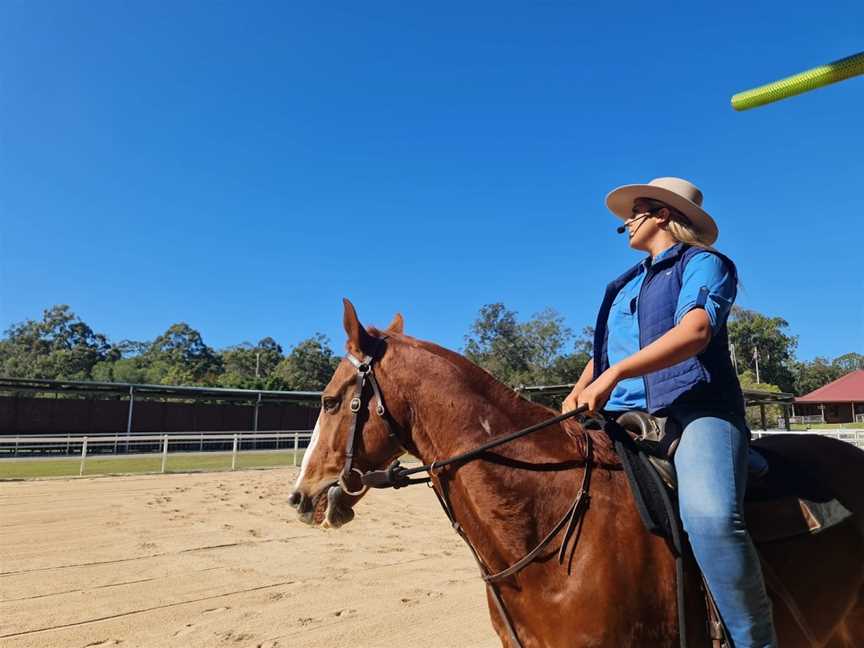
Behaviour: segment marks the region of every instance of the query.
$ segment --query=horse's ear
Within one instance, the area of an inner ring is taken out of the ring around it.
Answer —
[[[367,354],[371,349],[372,338],[360,322],[353,304],[347,298],[343,298],[344,311],[343,320],[344,329],[348,337],[347,345],[350,352],[362,357]]]
[[[402,334],[404,329],[404,319],[401,313],[397,313],[385,331],[398,334]]]

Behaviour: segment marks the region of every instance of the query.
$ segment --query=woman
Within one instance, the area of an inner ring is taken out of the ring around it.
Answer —
[[[713,218],[701,208],[702,194],[693,184],[678,178],[658,178],[646,184],[622,186],[608,194],[606,204],[614,214],[625,221],[630,247],[650,255],[608,285],[596,322],[593,357],[563,405],[564,412],[585,404],[591,413],[602,410],[611,417],[633,408],[675,418],[684,429],[675,457],[682,522],[735,648],[776,647],[776,640],[758,556],[743,521],[743,503],[748,467],[749,430],[746,424],[741,389],[729,356],[726,320],[736,295],[737,275],[734,263],[711,247],[719,232]]]

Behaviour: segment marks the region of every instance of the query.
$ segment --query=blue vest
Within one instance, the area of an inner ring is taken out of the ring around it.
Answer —
[[[700,408],[713,413],[744,416],[744,403],[740,385],[729,354],[727,326],[724,321],[716,331],[706,349],[699,354],[669,367],[644,376],[647,405],[650,413],[664,416],[669,405],[686,405]],[[647,269],[637,302],[640,348],[644,348],[673,328],[684,269],[691,257],[704,249],[678,244],[665,256]],[[607,349],[608,337],[607,322],[612,303],[623,286],[644,269],[640,262],[608,285],[597,318],[594,341],[594,380],[609,367]],[[725,255],[708,250],[723,260],[737,284],[737,273],[734,263]],[[703,288],[696,303],[705,303],[708,291]]]

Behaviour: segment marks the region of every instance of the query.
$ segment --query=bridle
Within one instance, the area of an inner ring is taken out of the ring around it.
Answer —
[[[586,457],[581,485],[574,501],[565,514],[539,544],[522,558],[503,570],[493,572],[480,557],[461,525],[455,518],[449,498],[446,478],[441,471],[447,466],[460,465],[481,457],[488,450],[586,412],[588,407],[583,406],[515,432],[497,437],[465,453],[412,468],[404,468],[396,458],[385,470],[363,471],[352,465],[363,427],[359,419],[364,403],[365,384],[369,383],[377,403],[375,412],[385,424],[389,435],[400,448],[404,448],[390,419],[372,366],[387,336],[377,339],[375,350],[361,359],[348,352],[345,357],[357,370],[354,393],[349,405],[352,414],[345,452],[345,462],[337,481],[344,493],[350,496],[361,496],[370,488],[397,488],[420,483],[430,484],[454,529],[469,547],[480,569],[483,578],[490,590],[499,613],[506,626],[513,645],[521,648],[521,643],[495,584],[517,573],[531,563],[566,526],[564,537],[558,553],[559,564],[563,563],[569,542],[575,530],[579,529],[574,541],[573,550],[581,532],[581,523],[590,501],[589,491],[593,456],[593,444],[590,434],[586,434]],[[347,481],[355,471],[359,476],[363,487],[356,491],[351,491]],[[424,472],[429,476],[413,479],[411,475]]]
[[[350,496],[359,496],[364,494],[370,486],[364,478],[368,474],[353,466],[354,455],[359,439],[362,434],[362,426],[358,423],[363,404],[363,392],[367,382],[371,385],[374,395],[377,400],[376,413],[385,424],[389,437],[402,446],[390,422],[378,382],[373,371],[373,363],[375,355],[384,343],[386,337],[378,338],[377,346],[374,351],[360,359],[348,352],[345,357],[357,370],[354,393],[349,405],[352,415],[345,453],[345,463],[338,477],[338,483],[344,493]],[[348,485],[348,479],[354,471],[359,475],[363,485],[358,491],[352,491]]]

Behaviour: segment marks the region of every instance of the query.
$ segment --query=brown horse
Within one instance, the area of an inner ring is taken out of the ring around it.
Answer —
[[[504,569],[523,557],[545,536],[572,503],[590,459],[592,467],[591,499],[569,559],[560,564],[556,557],[558,539],[523,570],[496,585],[522,646],[673,647],[680,643],[673,555],[665,541],[646,532],[619,462],[602,433],[587,431],[568,421],[502,446],[474,461],[437,470],[432,482],[438,492],[446,479],[453,513],[482,561],[493,571]],[[460,355],[403,334],[401,315],[383,332],[362,327],[351,304],[346,299],[344,318],[348,352],[357,358],[376,353],[375,372],[391,425],[375,414],[376,399],[367,393],[358,416],[362,431],[352,463],[359,471],[380,469],[407,450],[427,464],[472,449],[496,435],[532,425],[556,414],[546,407],[529,402]],[[831,648],[864,646],[864,452],[846,443],[809,436],[788,444],[773,444],[789,458],[803,462],[828,485],[855,517],[821,533],[771,543],[760,547],[766,561],[783,580],[820,645]],[[352,506],[360,497],[349,497],[335,484],[344,466],[356,374],[355,366],[343,359],[324,392],[320,417],[290,501],[305,522],[339,526],[353,519]],[[782,599],[773,598],[774,614],[781,647],[811,646]],[[687,645],[708,646],[703,599],[693,594],[686,599]],[[487,586],[487,596],[493,625],[505,647],[513,644]],[[587,435],[591,433],[593,452],[586,457]]]

